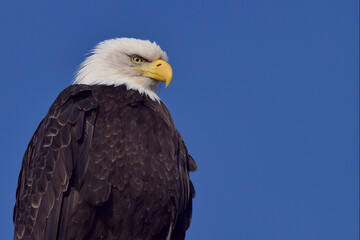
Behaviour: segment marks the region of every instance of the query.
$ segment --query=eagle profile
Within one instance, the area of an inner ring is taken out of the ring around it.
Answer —
[[[189,178],[189,172],[196,170],[196,163],[188,153],[183,140],[176,128],[167,108],[157,95],[160,82],[165,82],[167,88],[172,78],[172,70],[166,54],[157,44],[142,40],[126,38],[106,40],[97,45],[90,56],[82,64],[76,76],[74,83],[61,92],[36,130],[25,152],[19,177],[13,219],[15,226],[14,239],[58,240],[69,239],[79,239],[172,240],[185,239],[185,231],[189,228],[192,214],[192,200],[195,194],[194,188]]]

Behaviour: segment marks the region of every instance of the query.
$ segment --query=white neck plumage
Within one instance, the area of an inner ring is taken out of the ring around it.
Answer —
[[[159,82],[155,81],[151,78],[139,76],[131,76],[130,78],[128,73],[120,70],[113,66],[106,66],[106,62],[101,61],[97,61],[98,59],[92,56],[90,56],[82,63],[73,83],[74,84],[99,85],[106,85],[115,87],[121,85],[125,85],[129,89],[137,90],[137,91],[150,97],[152,100],[160,102],[160,98],[158,97],[157,93],[159,86]]]

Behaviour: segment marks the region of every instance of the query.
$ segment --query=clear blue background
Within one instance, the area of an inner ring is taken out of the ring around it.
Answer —
[[[1,1],[0,6],[0,74],[1,78],[0,169],[1,206],[0,231],[3,239],[12,239],[12,215],[18,174],[25,149],[35,129],[60,91],[71,83],[75,71],[91,48],[100,41],[110,38],[126,36],[157,41],[168,54],[174,70],[174,77],[169,89],[160,89],[160,96],[167,105],[191,153],[197,161],[199,170],[191,175],[197,191],[194,206],[193,222],[186,239],[300,239],[335,239],[358,239],[359,233],[359,2],[355,0],[295,0],[182,1],[71,1]]]

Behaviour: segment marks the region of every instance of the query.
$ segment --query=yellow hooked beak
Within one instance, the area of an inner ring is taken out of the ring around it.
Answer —
[[[171,66],[165,61],[161,60],[157,60],[154,62],[141,63],[139,66],[133,66],[134,69],[139,70],[143,72],[141,75],[142,76],[151,78],[161,82],[166,82],[166,88],[168,87],[172,79],[173,72]]]

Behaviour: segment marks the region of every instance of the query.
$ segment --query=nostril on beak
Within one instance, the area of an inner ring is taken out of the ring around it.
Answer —
[[[155,65],[158,67],[162,65],[160,62],[159,64]]]

